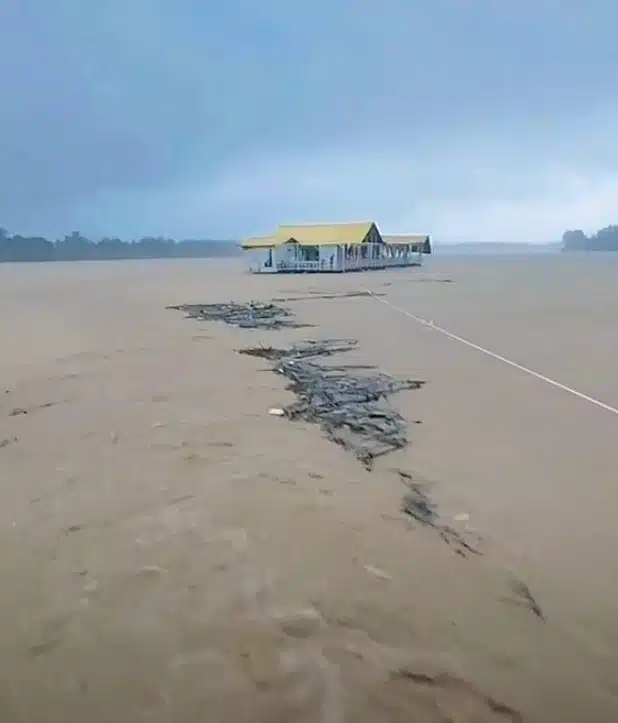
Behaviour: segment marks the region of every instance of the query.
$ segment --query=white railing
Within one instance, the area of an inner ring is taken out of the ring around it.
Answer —
[[[386,259],[388,266],[399,266],[418,265],[422,264],[422,257],[416,254],[405,257],[394,257]]]
[[[319,271],[330,272],[341,272],[368,269],[381,269],[395,267],[416,266],[422,264],[422,259],[417,253],[408,256],[400,257],[370,258],[341,259],[338,263],[336,259],[333,265],[323,260],[317,261],[295,260],[283,260],[277,261],[274,267],[265,267],[260,264],[252,264],[249,269],[255,273],[298,272],[315,272]]]
[[[405,257],[396,257],[372,259],[347,259],[342,265],[342,270],[349,270],[371,268],[382,268],[419,265],[421,261],[417,255]]]
[[[277,270],[287,270],[310,271],[316,271],[326,267],[318,261],[279,261],[277,264]]]

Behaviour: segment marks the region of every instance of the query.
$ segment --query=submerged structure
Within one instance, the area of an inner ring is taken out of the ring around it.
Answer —
[[[242,242],[242,247],[249,256],[249,270],[256,273],[334,272],[332,273],[422,265],[423,254],[431,254],[431,240],[429,235],[382,235],[374,222],[289,225],[281,225],[272,236],[248,238]]]

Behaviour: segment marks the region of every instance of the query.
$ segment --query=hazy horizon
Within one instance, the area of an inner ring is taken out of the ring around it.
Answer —
[[[234,0],[206,9],[196,0],[182,0],[173,6],[161,0],[95,3],[84,0],[7,0],[0,9],[0,39],[8,62],[2,65],[3,114],[0,120],[0,225],[14,232],[59,236],[76,228],[91,237],[161,235],[176,237],[236,238],[268,232],[281,222],[375,218],[384,232],[425,232],[442,241],[555,242],[568,227],[591,232],[618,220],[615,204],[618,187],[618,145],[611,130],[618,124],[618,105],[612,91],[618,51],[613,36],[618,7],[607,0],[565,6],[555,0],[528,0],[508,5],[482,0],[394,0],[390,2],[335,0],[303,7],[281,0]]]

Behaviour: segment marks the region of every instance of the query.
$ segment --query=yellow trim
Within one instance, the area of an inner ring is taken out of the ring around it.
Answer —
[[[280,244],[273,236],[265,236],[263,237],[253,237],[243,240],[241,244],[242,248],[248,249],[271,248]]]

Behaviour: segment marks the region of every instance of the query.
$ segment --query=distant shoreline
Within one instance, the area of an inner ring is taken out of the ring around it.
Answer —
[[[196,260],[239,259],[241,254],[233,251],[232,253],[217,253],[196,255],[176,256],[120,256],[98,257],[62,258],[44,259],[0,259],[0,265],[7,264],[47,264],[85,262],[83,263],[122,261],[144,261],[167,260],[171,261]]]
[[[240,258],[244,252],[234,241],[221,241],[197,242],[172,242],[163,253],[148,252],[137,243],[133,244],[124,242],[122,248],[116,248],[115,253],[108,250],[102,250],[98,244],[92,243],[85,249],[86,253],[71,253],[66,249],[52,248],[51,254],[20,258],[13,247],[12,254],[0,255],[0,264],[21,263],[101,262],[118,261],[171,260],[194,259],[227,259]],[[434,256],[469,256],[480,255],[503,256],[529,254],[534,256],[561,253],[580,254],[601,253],[611,253],[612,249],[579,249],[565,247],[561,242],[547,243],[479,242],[444,243],[437,242],[434,246]]]
[[[540,244],[526,243],[474,242],[464,242],[460,243],[434,243],[434,254],[437,256],[464,256],[485,255],[498,256],[521,255],[543,255],[554,254],[562,250],[562,245],[559,243],[555,244],[539,243]]]
[[[0,263],[39,263],[69,261],[98,261],[199,258],[226,258],[238,256],[242,253],[237,241],[231,240],[190,239],[177,240],[160,237],[147,237],[134,241],[124,241],[118,238],[105,238],[98,241],[93,241],[75,232],[58,241],[51,241],[43,237],[11,236],[0,228]]]

